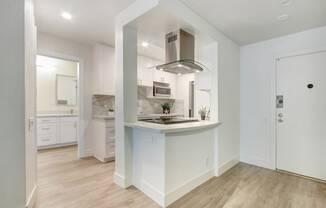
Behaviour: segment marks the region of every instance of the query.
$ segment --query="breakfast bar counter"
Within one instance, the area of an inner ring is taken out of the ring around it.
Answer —
[[[209,121],[203,121],[193,122],[174,124],[165,125],[163,124],[159,124],[141,121],[137,121],[139,122],[131,123],[125,123],[125,126],[134,128],[143,129],[151,132],[162,133],[172,133],[188,131],[194,131],[202,129],[217,127],[220,123],[221,122]]]
[[[132,149],[132,184],[142,191],[161,206],[166,207],[195,188],[216,175],[217,161],[215,153],[217,148],[217,129],[220,122],[206,121],[201,121],[187,122],[175,124],[160,124],[142,121],[132,123],[125,123],[125,127],[130,130]]]

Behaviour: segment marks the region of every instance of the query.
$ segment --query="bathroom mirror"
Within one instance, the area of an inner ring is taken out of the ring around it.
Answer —
[[[65,75],[61,75],[57,74],[56,77],[56,99],[57,105],[63,105],[72,106],[76,106],[77,104],[77,77],[73,76]]]

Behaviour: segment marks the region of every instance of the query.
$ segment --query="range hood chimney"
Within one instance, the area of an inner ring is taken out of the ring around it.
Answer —
[[[176,74],[185,74],[199,72],[203,71],[205,67],[201,63],[194,61],[195,51],[195,39],[193,35],[181,29],[180,30],[166,34],[165,41],[165,47],[166,63],[155,67],[156,69]]]

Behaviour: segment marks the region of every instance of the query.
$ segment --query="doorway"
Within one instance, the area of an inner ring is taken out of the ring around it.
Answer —
[[[80,63],[75,60],[69,60],[64,58],[44,55],[37,55],[36,68],[36,87],[37,93],[36,98],[37,120],[37,147],[39,151],[44,150],[48,150],[70,146],[76,146],[76,150],[79,145],[79,116],[80,112],[79,97],[79,73]],[[76,154],[76,159],[80,156]]]
[[[277,61],[276,76],[276,89],[277,95],[276,108],[276,130],[277,142],[276,146],[277,150],[276,165],[277,169],[280,170],[316,179],[326,181],[326,158],[325,154],[326,144],[326,99],[325,95],[326,91],[326,51],[318,52],[301,55],[282,58]]]

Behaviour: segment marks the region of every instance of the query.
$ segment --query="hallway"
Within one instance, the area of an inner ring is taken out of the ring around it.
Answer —
[[[159,206],[137,189],[131,188],[125,190],[115,185],[113,181],[114,163],[101,163],[93,158],[89,158],[80,160],[76,160],[77,150],[75,146],[71,147],[41,151],[38,155],[38,171],[39,195],[37,208],[131,208],[158,208]],[[324,208],[326,203],[326,184],[320,183],[305,179],[242,163],[240,163],[225,174],[218,178],[214,178],[205,183],[171,205],[170,208]]]

